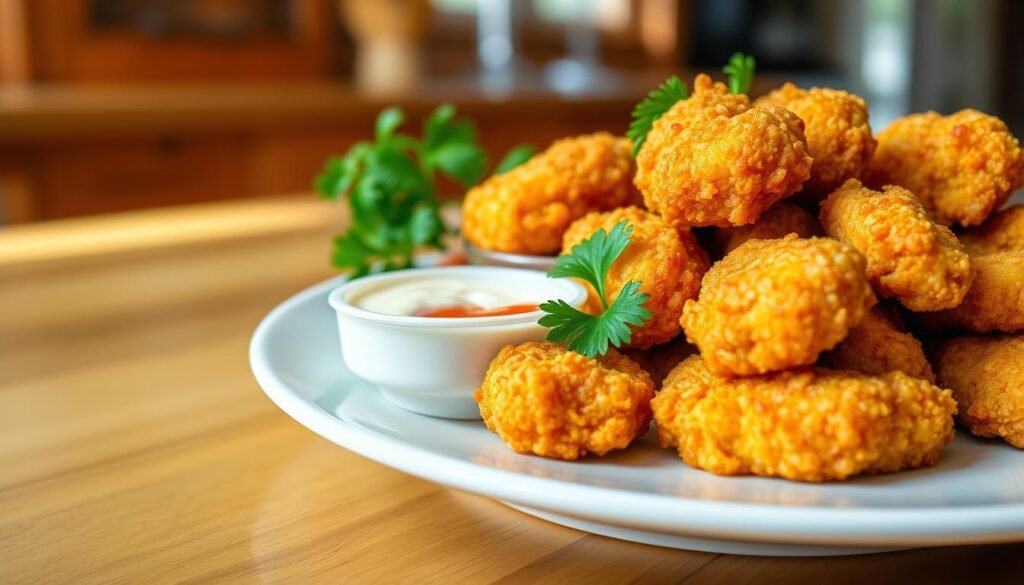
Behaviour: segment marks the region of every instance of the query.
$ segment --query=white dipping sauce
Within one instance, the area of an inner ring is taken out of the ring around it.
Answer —
[[[520,294],[490,283],[446,278],[430,278],[400,284],[369,291],[360,297],[349,301],[355,306],[366,310],[389,315],[414,315],[428,310],[458,306],[474,307],[487,310],[530,302]]]

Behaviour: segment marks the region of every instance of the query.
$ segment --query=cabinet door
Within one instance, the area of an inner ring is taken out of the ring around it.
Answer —
[[[233,138],[196,138],[180,139],[168,137],[115,143],[63,145],[45,149],[40,155],[38,176],[40,180],[38,211],[41,218],[55,218],[240,197],[247,194],[242,140]]]

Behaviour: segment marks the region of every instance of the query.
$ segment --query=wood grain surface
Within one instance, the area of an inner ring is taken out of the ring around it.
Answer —
[[[657,548],[612,540],[549,524],[478,497],[446,489],[365,460],[323,440],[279,412],[261,392],[249,372],[246,344],[261,316],[287,296],[330,275],[326,262],[330,234],[339,222],[337,211],[311,197],[211,205],[0,230],[0,583],[394,583],[893,583],[1018,582],[1024,571],[1024,545],[918,550],[860,557],[797,559],[727,556]]]

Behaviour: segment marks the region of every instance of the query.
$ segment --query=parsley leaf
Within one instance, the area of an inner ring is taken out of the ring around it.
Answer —
[[[640,326],[652,316],[643,305],[650,297],[646,294],[638,294],[639,281],[630,281],[625,285],[614,303],[599,315],[591,315],[578,310],[562,300],[543,303],[539,306],[546,314],[539,320],[539,324],[550,329],[546,340],[558,343],[565,343],[569,349],[588,357],[594,357],[606,354],[609,346],[618,347],[630,341],[632,332],[629,326]]]
[[[509,150],[501,161],[497,166],[494,172],[496,174],[501,174],[507,172],[531,159],[536,152],[536,148],[530,144],[520,144]]]
[[[433,176],[434,171],[438,170],[468,188],[477,183],[483,176],[487,167],[486,153],[477,143],[477,132],[475,126],[468,120],[459,120],[455,118],[456,109],[450,104],[444,104],[436,109],[427,119],[424,124],[424,139],[419,145],[420,157],[427,175]]]
[[[467,187],[475,184],[482,178],[486,170],[487,160],[483,150],[471,143],[446,143],[430,153],[431,163],[444,173]]]
[[[635,107],[632,114],[632,120],[626,135],[632,142],[632,152],[635,157],[656,120],[669,110],[676,102],[687,99],[688,93],[686,85],[676,76],[671,76],[656,89],[650,92],[648,96]]]
[[[548,272],[549,277],[579,277],[591,284],[598,293],[604,311],[598,315],[591,315],[578,310],[562,300],[550,301],[541,304],[540,309],[546,313],[538,322],[549,329],[547,340],[558,343],[565,343],[568,348],[588,357],[595,357],[607,353],[609,345],[617,347],[630,341],[632,333],[630,325],[640,326],[651,317],[650,312],[643,306],[650,296],[639,292],[640,281],[629,281],[623,287],[610,307],[605,292],[605,282],[609,268],[629,244],[632,228],[625,220],[615,224],[610,233],[602,229],[597,230],[591,237],[571,249],[571,253],[559,257],[555,267]]]
[[[556,264],[548,273],[548,277],[574,277],[582,279],[591,284],[597,292],[604,309],[608,307],[605,291],[605,278],[610,267],[629,243],[633,227],[624,220],[613,226],[610,234],[603,229],[599,229],[589,238],[572,248],[570,254],[558,256]]]
[[[754,73],[756,68],[756,62],[753,56],[740,53],[735,53],[723,68],[723,72],[729,76],[728,85],[732,94],[744,94],[748,93],[752,85]]]
[[[375,137],[378,142],[383,142],[387,141],[404,121],[404,113],[398,108],[391,107],[384,110],[378,115],[375,125]]]

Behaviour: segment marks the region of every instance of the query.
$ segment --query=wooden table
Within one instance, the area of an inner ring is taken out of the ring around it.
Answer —
[[[246,348],[253,328],[267,311],[290,294],[331,274],[326,264],[329,236],[338,223],[336,210],[307,197],[160,210],[25,226],[0,231],[0,583],[330,582],[335,583],[578,582],[807,583],[886,583],[1009,582],[1024,574],[1024,545],[921,550],[861,557],[810,559],[739,557],[662,549],[608,539],[549,524],[482,498],[439,487],[358,457],[316,436],[277,410],[258,388],[249,371]]]

